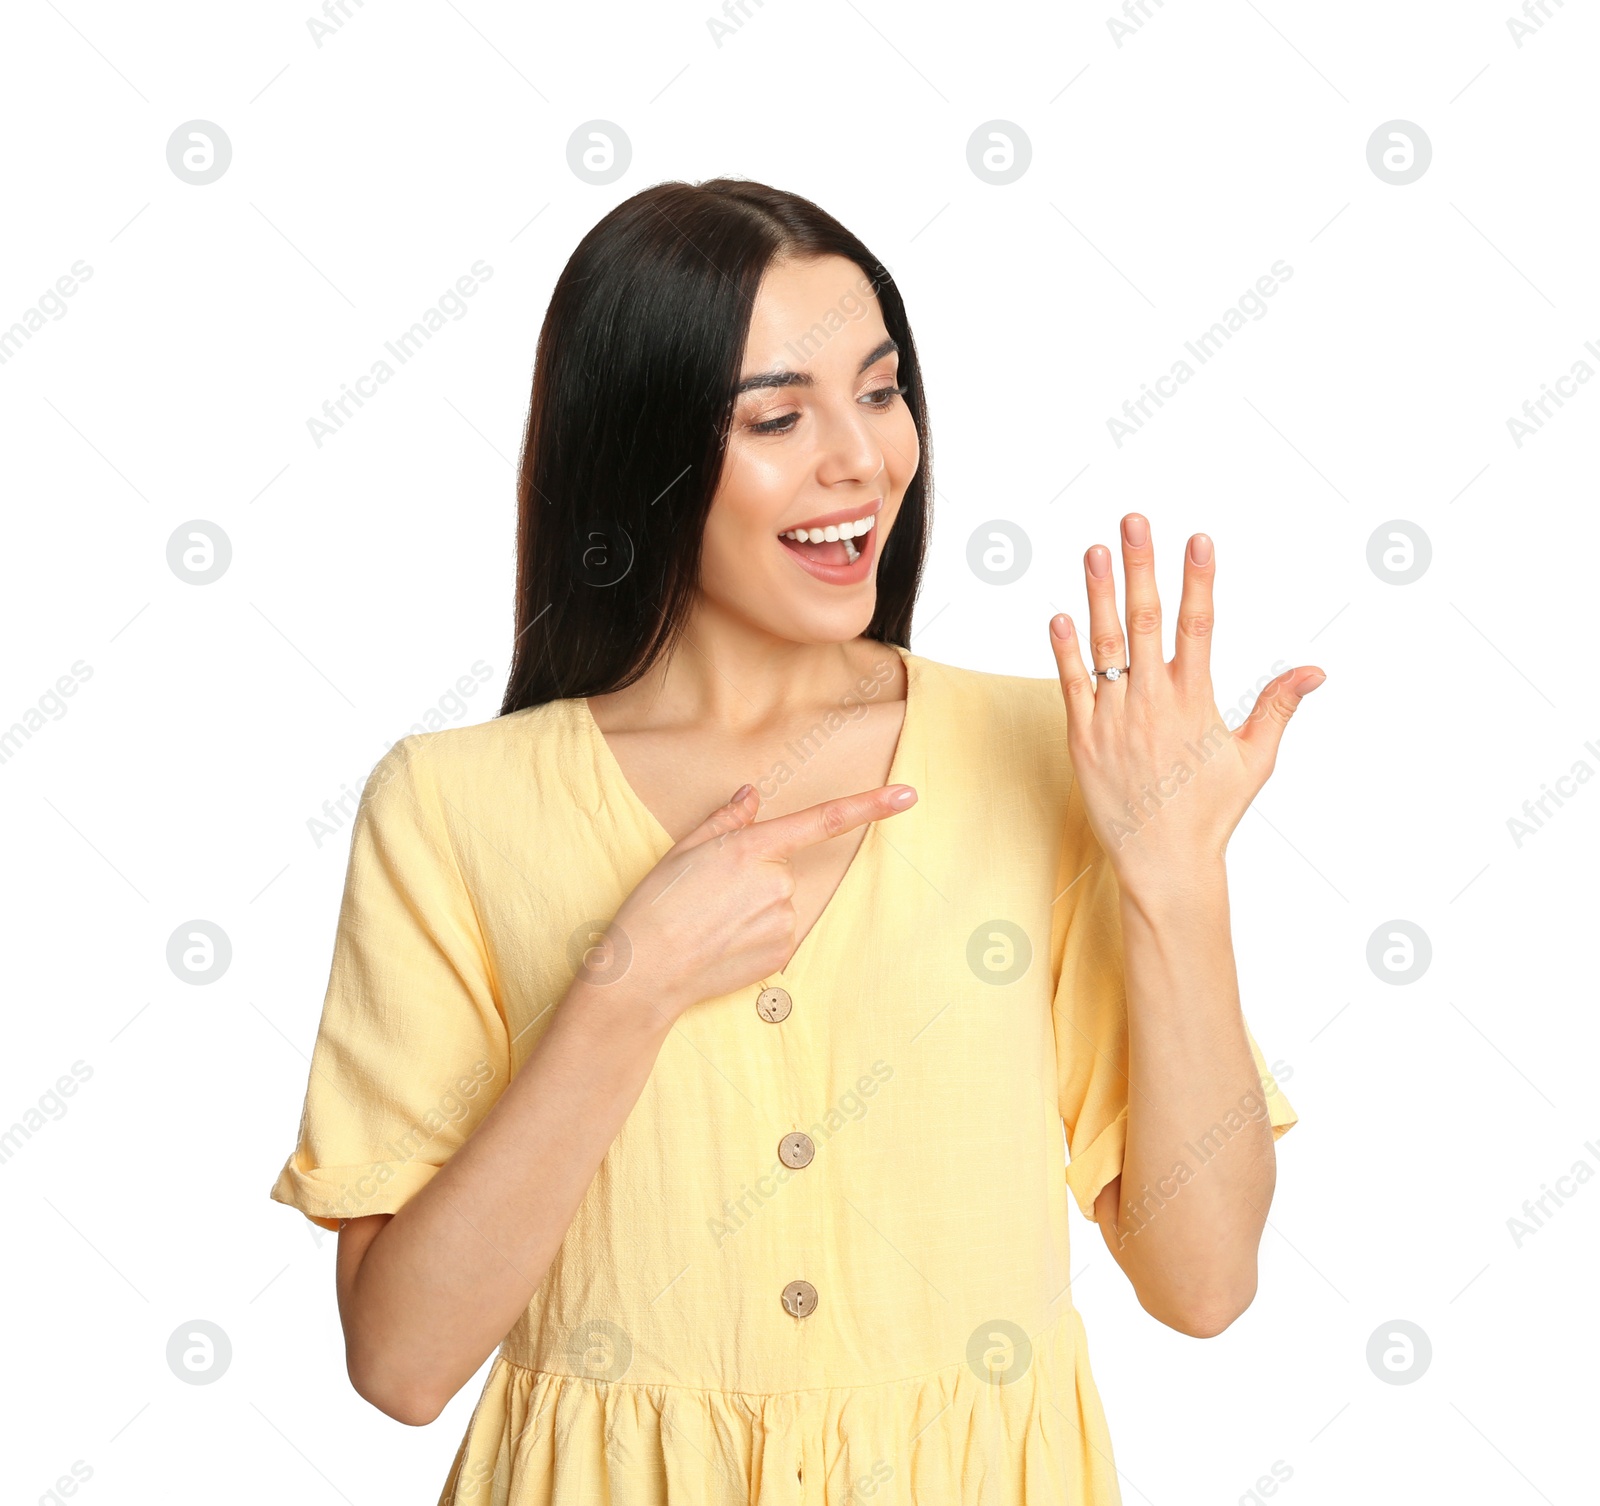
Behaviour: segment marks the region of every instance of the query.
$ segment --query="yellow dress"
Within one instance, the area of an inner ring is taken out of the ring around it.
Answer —
[[[1069,1284],[1068,1193],[1091,1219],[1096,1193],[1121,1170],[1127,1109],[1125,992],[1116,883],[1071,778],[1058,682],[964,670],[888,647],[907,665],[907,708],[889,779],[918,789],[917,805],[869,829],[833,898],[781,973],[688,1008],[668,1035],[646,1085],[583,1199],[552,1267],[497,1353],[441,1497],[441,1506],[865,1506],[1114,1506],[1120,1499],[1110,1439]],[[379,762],[363,791],[298,1139],[270,1194],[332,1231],[340,1219],[399,1210],[466,1139],[538,1041],[591,939],[673,842],[630,787],[581,697],[467,726],[405,737]],[[1277,1138],[1297,1119],[1250,1037],[1263,1092],[1195,1142],[1196,1163],[1265,1109]],[[815,735],[847,734],[850,705]]]

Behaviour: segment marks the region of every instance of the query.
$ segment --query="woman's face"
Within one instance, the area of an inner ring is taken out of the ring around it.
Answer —
[[[862,634],[875,612],[877,562],[920,458],[911,412],[897,386],[898,357],[865,272],[848,258],[826,257],[771,263],[760,286],[752,316],[722,477],[705,527],[701,566],[701,593],[724,612],[794,642],[846,642]],[[785,536],[805,527],[807,542]]]

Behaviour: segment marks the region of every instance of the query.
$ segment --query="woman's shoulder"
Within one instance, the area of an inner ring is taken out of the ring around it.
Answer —
[[[970,668],[908,654],[920,683],[933,688],[947,718],[955,719],[967,713],[989,724],[997,720],[1015,724],[1042,724],[1065,735],[1066,721],[1062,690],[1057,676],[1040,677]]]
[[[925,690],[931,734],[947,759],[958,752],[976,766],[998,776],[1008,774],[1030,782],[1063,780],[1070,774],[1066,746],[1067,718],[1059,679],[975,669],[909,655],[917,680],[912,694]]]
[[[509,758],[522,766],[529,758],[536,760],[555,755],[558,744],[570,738],[578,726],[581,707],[576,700],[559,700],[494,717],[485,721],[410,732],[393,743],[379,764],[391,760],[424,766],[442,776],[488,772]]]
[[[408,798],[438,818],[453,814],[471,827],[482,813],[531,815],[530,807],[551,803],[558,809],[570,801],[573,772],[583,770],[584,703],[568,698],[505,714],[481,722],[408,733],[393,743],[369,773],[364,799],[381,803],[390,790],[389,801]]]

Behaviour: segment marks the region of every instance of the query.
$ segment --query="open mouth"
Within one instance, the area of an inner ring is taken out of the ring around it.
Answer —
[[[779,535],[780,541],[810,573],[831,583],[848,584],[864,577],[870,567],[877,519],[877,508],[871,508],[855,517],[812,527],[787,530]]]

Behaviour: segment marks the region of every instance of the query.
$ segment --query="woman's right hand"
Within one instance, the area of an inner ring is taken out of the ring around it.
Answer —
[[[782,969],[796,951],[798,922],[792,901],[796,886],[791,857],[794,853],[911,807],[918,797],[909,785],[893,785],[829,800],[787,815],[756,822],[759,798],[749,785],[670,849],[630,894],[605,932],[587,952],[577,978],[602,985],[628,977],[659,1012],[672,1022],[692,1003],[730,993]]]

